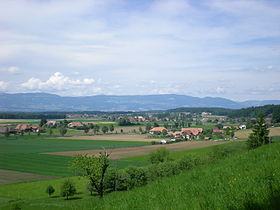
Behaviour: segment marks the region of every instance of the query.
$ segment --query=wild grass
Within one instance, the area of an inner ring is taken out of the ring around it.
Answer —
[[[246,150],[219,161],[210,163],[185,172],[179,175],[166,178],[160,179],[145,186],[128,191],[118,192],[107,194],[103,200],[98,199],[97,196],[91,196],[86,192],[85,187],[86,181],[83,179],[73,178],[78,189],[79,194],[75,196],[73,200],[67,201],[58,196],[59,192],[56,192],[54,198],[49,198],[44,192],[47,185],[51,184],[59,191],[59,187],[63,179],[40,181],[0,186],[0,196],[3,203],[0,208],[8,208],[17,203],[23,209],[277,209],[280,204],[280,143],[273,143],[251,151]],[[7,198],[14,199],[21,199],[23,200],[6,203]]]

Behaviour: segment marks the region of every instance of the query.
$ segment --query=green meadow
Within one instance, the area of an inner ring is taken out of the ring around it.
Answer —
[[[254,150],[242,150],[227,158],[204,165],[202,165],[178,175],[160,179],[145,186],[139,187],[129,191],[116,192],[107,194],[101,201],[97,196],[90,196],[85,187],[87,182],[84,178],[72,177],[77,187],[78,194],[68,201],[64,200],[59,194],[61,182],[66,178],[5,185],[0,186],[0,208],[5,209],[12,207],[19,207],[23,209],[131,209],[147,209],[277,209],[280,204],[280,143],[269,144]],[[54,196],[50,199],[44,191],[48,184],[52,184],[56,190]],[[203,151],[199,148],[197,155],[204,155]],[[227,144],[231,147],[239,147],[239,146]]]

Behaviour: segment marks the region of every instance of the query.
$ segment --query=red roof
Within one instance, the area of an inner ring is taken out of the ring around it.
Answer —
[[[222,130],[213,130],[213,133],[224,133],[226,131]]]
[[[154,132],[161,132],[165,130],[168,130],[164,127],[155,127],[149,131]]]
[[[203,132],[203,128],[181,128],[181,131],[185,131],[188,132],[189,135],[191,131],[192,135],[196,136],[202,133]]]
[[[72,122],[68,124],[68,127],[81,127],[84,125],[80,122]]]
[[[19,124],[16,126],[16,130],[27,130],[31,128],[27,125],[25,124]]]

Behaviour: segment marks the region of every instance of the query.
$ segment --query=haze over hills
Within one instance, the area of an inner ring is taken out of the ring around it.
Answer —
[[[125,96],[109,95],[86,96],[80,97],[65,97],[53,94],[43,93],[20,93],[14,94],[0,93],[0,112],[6,112],[23,111],[23,112],[46,111],[136,111],[159,110],[163,110],[172,109],[180,107],[218,107],[236,109],[254,106],[260,106],[268,104],[280,104],[280,100],[249,101],[242,102],[238,102],[223,98],[207,97],[202,98],[189,96],[172,94],[152,95],[129,95]]]

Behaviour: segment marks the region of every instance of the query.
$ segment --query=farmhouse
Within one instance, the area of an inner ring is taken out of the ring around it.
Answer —
[[[5,134],[8,130],[8,133],[13,134],[18,134],[18,132],[12,127],[8,127],[4,126],[6,127],[0,127],[0,134]]]
[[[83,127],[83,124],[80,122],[72,122],[67,125],[67,126],[71,128],[82,127]]]
[[[223,130],[217,129],[213,129],[213,134],[219,134],[217,133],[223,134],[226,132]]]
[[[240,125],[239,124],[239,129],[242,130],[246,129],[246,125],[244,124]]]
[[[30,126],[30,127],[33,132],[37,132],[37,133],[43,130],[41,127],[37,126]]]
[[[201,128],[181,128],[181,131],[177,131],[173,132],[172,131],[168,132],[168,135],[172,135],[176,138],[174,139],[190,139],[194,137],[200,138],[199,137],[199,136],[203,131],[203,129]]]
[[[8,127],[0,127],[0,134],[4,134],[8,131],[9,133],[11,129]]]
[[[59,122],[57,121],[46,121],[48,122],[44,125],[49,126],[55,126],[59,125]]]
[[[181,132],[182,131],[190,132],[193,136],[198,136],[203,133],[203,128],[181,128]]]
[[[18,124],[15,129],[20,132],[23,131],[30,131],[33,129],[31,127],[26,124]]]
[[[152,134],[159,134],[163,132],[163,131],[167,131],[168,130],[164,127],[153,127],[155,128],[151,129],[149,133]]]

